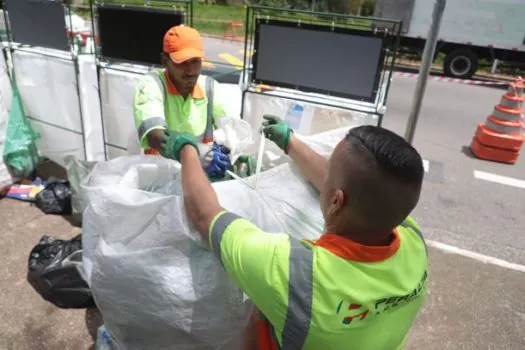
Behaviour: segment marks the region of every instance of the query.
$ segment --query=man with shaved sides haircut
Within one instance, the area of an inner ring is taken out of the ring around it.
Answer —
[[[258,349],[327,349],[390,350],[403,348],[410,328],[424,301],[428,284],[426,247],[420,228],[409,215],[418,203],[424,173],[422,159],[416,150],[401,137],[385,129],[373,126],[362,126],[351,129],[344,139],[337,145],[329,161],[295,137],[287,123],[275,116],[264,116],[263,133],[290,156],[313,186],[320,192],[320,207],[325,220],[325,230],[319,239],[298,241],[285,233],[267,233],[248,221],[222,208],[214,191],[199,165],[198,154],[191,144],[181,145],[181,156],[184,198],[189,217],[233,280],[250,298],[258,308],[261,318],[257,325]]]
[[[364,126],[351,130],[337,146],[328,163],[328,170],[325,176],[324,191],[321,191],[322,199],[322,206],[330,212],[339,213],[341,219],[325,217],[328,230],[352,239],[358,243],[369,245],[383,245],[391,241],[391,230],[401,224],[418,203],[423,177],[423,167],[421,158],[415,149],[403,139],[388,130],[371,126]]]

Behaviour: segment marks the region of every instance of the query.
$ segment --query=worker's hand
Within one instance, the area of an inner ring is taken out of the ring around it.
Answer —
[[[227,147],[214,143],[211,151],[206,157],[206,162],[208,165],[204,168],[207,174],[210,179],[220,179],[225,177],[226,171],[231,168],[231,161],[229,155],[230,151]]]
[[[242,178],[252,176],[256,171],[256,160],[253,156],[249,156],[241,155],[233,166],[234,172],[236,174]]]
[[[198,142],[193,135],[187,133],[183,133],[172,131],[165,130],[164,135],[161,146],[160,153],[163,157],[172,159],[180,161],[180,153],[183,147],[188,144],[191,145],[197,149],[197,152],[199,152],[198,145],[197,147]]]
[[[278,117],[271,115],[263,115],[264,120],[262,124],[262,130],[265,136],[276,144],[280,148],[286,153],[287,153],[288,146],[290,141],[292,130],[287,123]]]

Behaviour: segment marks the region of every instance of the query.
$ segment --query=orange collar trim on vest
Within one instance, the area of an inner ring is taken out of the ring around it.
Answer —
[[[369,246],[360,244],[342,236],[335,234],[324,234],[316,241],[309,240],[307,241],[316,246],[321,247],[329,251],[335,255],[344,259],[360,262],[377,262],[385,260],[394,255],[398,250],[400,246],[400,240],[398,230],[393,230],[393,241],[387,246]]]
[[[167,82],[168,92],[173,95],[178,96],[180,96],[180,94],[175,86],[171,80],[167,71],[168,70],[164,70],[164,74]],[[202,89],[198,83],[197,83],[194,88],[192,92],[192,97],[196,99],[201,99],[205,97],[203,92]]]

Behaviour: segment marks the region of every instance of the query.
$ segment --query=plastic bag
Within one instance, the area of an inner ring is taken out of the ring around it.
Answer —
[[[252,143],[252,130],[249,124],[245,121],[237,118],[227,117],[218,118],[217,128],[214,132],[214,138],[216,143],[226,146],[231,152],[230,159],[231,157],[232,165],[244,151],[245,152]]]
[[[26,117],[20,95],[13,76],[13,97],[10,111],[3,156],[4,161],[12,175],[16,179],[24,179],[30,177],[36,169],[41,159],[36,146],[36,141],[40,136],[33,130]]]
[[[110,334],[109,334],[104,326],[100,326],[97,331],[97,336],[95,344],[95,350],[113,350],[112,342]]]
[[[31,251],[28,262],[28,269],[27,280],[36,291],[47,301],[61,308],[83,308],[95,306],[89,287],[77,269],[82,255],[82,249],[81,234],[70,240],[61,240],[47,236],[43,236],[35,247]]]
[[[75,156],[68,156],[64,158],[66,166],[68,179],[69,183],[69,187],[71,194],[71,198],[72,218],[75,224],[81,225],[82,221],[82,215],[88,204],[87,196],[86,195],[81,187],[82,182],[89,174],[97,163],[96,161],[87,161],[75,159]]]
[[[241,349],[253,308],[252,304],[230,280],[222,266],[208,249],[204,248],[198,234],[188,223],[183,203],[179,163],[158,157],[134,156],[120,158],[97,164],[84,184],[90,202],[83,219],[84,269],[95,299],[116,348],[129,349]],[[318,238],[325,225],[319,207],[319,195],[306,181],[294,166],[283,164],[261,174],[256,189],[236,180],[213,184],[222,206],[250,220],[268,232],[285,232],[297,238]],[[315,149],[328,156],[342,136],[337,137],[310,143]]]
[[[69,184],[67,181],[58,179],[51,176],[46,183],[45,187],[36,196],[35,201],[37,207],[47,214],[71,215],[72,210],[71,207],[71,193],[69,188]]]

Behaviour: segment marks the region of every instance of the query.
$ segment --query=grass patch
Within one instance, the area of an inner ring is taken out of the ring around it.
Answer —
[[[202,33],[218,35],[223,35],[225,24],[229,21],[234,21],[243,23],[243,28],[236,28],[237,34],[240,36],[244,36],[245,32],[244,24],[246,15],[246,8],[242,6],[208,5],[204,4],[194,4],[193,26]]]
[[[202,33],[220,35],[224,34],[224,25],[229,21],[238,21],[244,24],[247,9],[243,6],[209,5],[198,3],[193,3],[193,26]],[[171,3],[156,1],[151,1],[150,6],[162,9],[167,9],[174,5],[180,10],[183,4],[179,3]],[[115,0],[109,0],[105,4],[113,4],[124,3],[130,6],[144,6],[145,0],[127,0],[123,1]],[[90,17],[88,2],[84,2],[80,7],[72,9],[74,12],[86,19]],[[244,28],[237,29],[238,35],[244,36]]]

